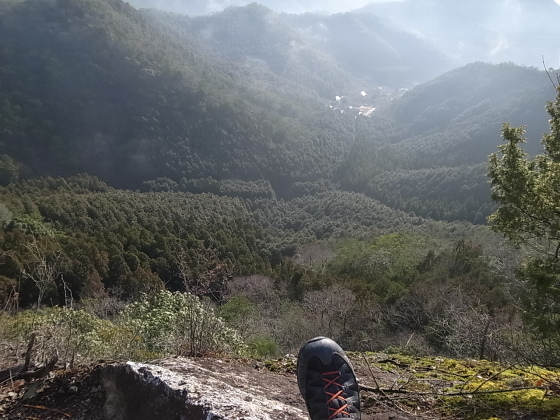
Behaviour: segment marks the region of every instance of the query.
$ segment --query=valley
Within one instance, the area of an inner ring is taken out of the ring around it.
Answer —
[[[256,3],[207,14],[183,15],[151,8],[140,9],[120,0],[7,0],[0,2],[0,291],[2,344],[20,351],[33,331],[43,347],[66,363],[88,363],[100,358],[142,360],[173,355],[196,356],[201,352],[187,351],[186,333],[168,319],[195,313],[215,323],[219,346],[205,351],[259,359],[294,353],[309,336],[329,335],[351,350],[483,359],[550,366],[558,364],[556,289],[539,289],[540,280],[556,285],[556,262],[538,260],[544,242],[556,246],[556,210],[547,206],[555,201],[555,161],[541,155],[555,151],[540,140],[555,137],[556,71],[484,59],[459,64],[449,51],[457,32],[444,45],[410,30],[411,17],[396,5],[373,4],[364,10],[329,15],[282,13]],[[545,222],[518,224],[517,213],[489,225],[488,217],[511,204],[507,191],[529,191],[540,188],[529,201],[542,206],[530,211]],[[514,134],[504,135],[504,123],[526,127],[524,144]],[[514,151],[521,174],[503,166],[507,151]],[[541,298],[550,303],[550,320],[536,309]],[[396,7],[402,26],[386,16]],[[521,178],[518,189],[504,180]],[[419,14],[418,24],[427,25],[428,16]],[[525,229],[535,236],[516,236]],[[522,178],[534,173],[544,178]]]

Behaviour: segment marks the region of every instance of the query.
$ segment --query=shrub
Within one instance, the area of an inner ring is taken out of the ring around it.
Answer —
[[[177,292],[162,291],[152,296],[146,296],[139,301],[131,304],[125,308],[121,320],[122,324],[132,331],[136,338],[135,342],[145,347],[145,351],[159,353],[173,353],[177,355],[196,356],[207,355],[213,353],[236,352],[241,350],[242,342],[235,330],[227,327],[222,319],[216,315],[214,309],[209,302],[202,301],[195,295]]]
[[[274,357],[278,355],[278,345],[273,339],[260,337],[254,339],[248,344],[248,348],[251,354],[255,356],[263,358],[270,357]]]
[[[135,303],[128,305],[117,319],[113,321],[101,318],[87,311],[56,307],[39,310],[19,312],[16,316],[0,312],[0,326],[1,346],[6,349],[13,349],[18,356],[25,354],[27,344],[34,333],[35,343],[33,350],[33,360],[39,362],[50,360],[57,354],[59,362],[69,365],[94,361],[103,358],[118,359],[147,360],[171,354],[179,355],[198,356],[213,353],[234,352],[242,350],[242,343],[236,331],[225,326],[224,321],[215,314],[214,308],[194,295],[163,291],[150,297],[146,297]],[[5,350],[2,358],[13,358],[12,350]]]
[[[18,354],[25,352],[25,347],[31,335],[35,333],[34,359],[43,362],[51,358],[56,354],[60,362],[71,365],[77,362],[86,362],[113,355],[115,350],[113,343],[106,340],[106,336],[123,336],[114,331],[118,328],[109,321],[102,320],[95,316],[82,310],[76,310],[69,308],[54,307],[35,311],[25,311],[13,316],[5,314],[0,318],[4,338],[14,343]]]

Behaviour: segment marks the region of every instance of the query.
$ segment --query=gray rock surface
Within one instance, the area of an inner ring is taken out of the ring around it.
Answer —
[[[224,419],[267,420],[308,419],[307,414],[302,408],[294,378],[284,377],[278,379],[278,384],[270,383],[276,379],[270,375],[248,366],[245,370],[237,368],[233,365],[219,359],[209,360],[203,363],[185,359],[168,359],[148,364],[144,364],[129,362],[107,366],[102,372],[101,376],[107,399],[104,408],[105,418],[109,420],[187,420],[213,420]],[[296,406],[286,403],[297,402]],[[263,387],[263,381],[270,386]]]

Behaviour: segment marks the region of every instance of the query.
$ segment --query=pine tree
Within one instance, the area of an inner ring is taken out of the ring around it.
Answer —
[[[514,128],[507,124],[503,124],[502,135],[506,143],[499,147],[501,156],[494,154],[490,156],[489,165],[493,200],[499,204],[498,210],[491,215],[489,219],[494,230],[501,232],[518,244],[526,244],[537,252],[532,258],[528,259],[518,272],[521,287],[518,291],[519,302],[523,310],[522,314],[526,330],[525,336],[519,336],[518,353],[528,362],[552,366],[560,366],[560,89],[558,87],[556,101],[547,103],[547,110],[550,116],[550,132],[542,136],[543,153],[530,159],[520,146],[525,140],[523,127]],[[521,344],[525,340],[528,344]]]
[[[512,127],[507,123],[503,125],[502,134],[505,144],[499,146],[500,153],[491,155],[489,159],[489,174],[492,186],[492,199],[499,204],[498,210],[491,215],[489,220],[496,231],[502,232],[516,243],[525,243],[540,252],[541,256],[558,260],[560,256],[560,89],[558,87],[556,101],[547,103],[547,110],[550,116],[550,133],[544,134],[541,141],[545,152],[530,159],[520,145],[526,141],[524,137],[525,131],[523,127]]]

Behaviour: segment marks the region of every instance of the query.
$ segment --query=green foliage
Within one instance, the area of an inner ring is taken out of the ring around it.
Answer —
[[[243,321],[250,317],[255,312],[254,304],[246,298],[242,296],[234,296],[228,300],[228,302],[223,305],[219,308],[219,316],[225,320],[225,321],[234,325]]]
[[[267,358],[274,357],[278,355],[278,346],[276,342],[270,338],[266,338],[260,337],[261,338],[256,338],[248,342],[248,349],[250,353],[259,358]]]
[[[524,317],[536,343],[530,353],[524,355],[531,360],[537,360],[542,363],[558,365],[560,351],[558,347],[558,339],[560,332],[558,321],[560,312],[558,306],[558,266],[560,258],[560,209],[558,205],[560,198],[560,89],[557,89],[556,101],[547,103],[547,110],[550,117],[550,133],[544,134],[541,141],[544,151],[531,160],[521,146],[525,141],[523,127],[512,127],[505,123],[501,134],[506,143],[499,147],[501,153],[491,155],[489,161],[489,176],[492,182],[492,197],[500,207],[489,219],[493,229],[503,233],[516,244],[526,244],[538,253],[528,261],[521,271],[522,286],[518,291],[520,300],[525,312]]]
[[[196,18],[135,9],[120,0],[5,1],[0,7],[0,202],[1,301],[19,284],[20,306],[71,296],[77,303],[110,297],[129,302],[128,321],[98,330],[104,341],[118,343],[116,353],[144,359],[161,353],[194,354],[224,350],[196,326],[204,322],[221,331],[221,321],[196,298],[162,292],[193,290],[220,303],[220,315],[263,355],[294,349],[311,334],[335,333],[351,347],[403,345],[411,334],[421,337],[421,345],[447,353],[481,357],[489,349],[502,355],[503,347],[487,340],[517,316],[504,285],[514,263],[505,267],[487,230],[466,224],[426,223],[426,218],[444,221],[462,220],[482,224],[492,208],[482,162],[494,145],[490,141],[501,120],[528,118],[536,132],[547,122],[533,110],[548,94],[542,72],[509,64],[495,66],[479,63],[457,69],[409,91],[375,88],[383,80],[394,84],[429,73],[425,58],[445,60],[423,42],[386,26],[376,18],[349,14],[328,17],[279,15],[257,4]],[[527,163],[522,152],[514,158],[522,175],[494,191],[497,200],[530,191],[521,211],[505,213],[513,237],[525,215],[549,217],[543,224],[534,223],[526,233],[558,245],[555,204],[560,187],[555,157]],[[25,245],[32,237],[55,241],[60,257],[60,273],[42,293],[27,272],[31,267]],[[337,256],[302,266],[299,250],[318,241],[337,250]],[[551,305],[555,296],[540,268],[527,266],[526,287],[543,288],[543,299]],[[228,290],[236,277],[254,276],[253,293]],[[503,131],[511,143],[503,152],[516,154],[522,133],[510,127]],[[330,29],[324,35],[336,52],[326,56],[323,42],[312,35],[320,24]],[[499,158],[493,158],[495,174],[507,179],[515,168],[508,173]],[[557,155],[556,134],[543,140],[548,154]],[[369,118],[357,113],[361,104],[377,108]],[[417,47],[415,54],[397,54],[409,42]],[[352,74],[370,78],[368,87],[358,85]],[[548,109],[556,122],[558,105]],[[348,56],[361,49],[360,61]],[[538,330],[536,317],[525,320]],[[537,301],[526,304],[536,311]],[[370,90],[366,98],[356,92]],[[334,94],[346,97],[334,102]]]
[[[413,332],[419,336],[439,331],[429,343],[441,351],[457,354],[477,355],[478,343],[468,348],[457,346],[464,329],[455,335],[450,327],[440,328],[438,319],[458,321],[449,309],[458,302],[476,326],[477,314],[486,315],[506,304],[491,274],[484,249],[468,243],[447,247],[454,238],[476,234],[479,241],[494,244],[487,230],[467,225],[428,224],[382,205],[362,194],[330,190],[314,195],[303,195],[288,201],[266,198],[240,200],[236,197],[166,191],[145,193],[112,189],[91,175],[67,178],[37,178],[0,188],[0,198],[16,220],[30,219],[56,232],[55,238],[61,251],[61,280],[49,291],[53,304],[59,300],[57,295],[71,296],[76,302],[103,299],[108,295],[115,299],[133,300],[156,294],[164,288],[179,291],[205,284],[220,286],[209,292],[197,288],[198,294],[209,296],[220,304],[219,314],[248,341],[264,337],[277,343],[279,351],[292,351],[311,334],[339,334],[351,348],[369,348],[369,337],[386,337],[375,341],[376,348],[402,344],[402,337]],[[23,261],[26,254],[22,246],[30,237],[13,225],[0,232],[0,245],[17,259],[7,258],[0,268],[0,274],[6,278],[5,299],[20,277],[20,304],[23,308],[37,301],[37,289],[22,274],[22,267],[13,261]],[[159,353],[158,342],[172,353],[189,353],[174,335],[163,340],[146,339],[123,324],[118,354],[144,359]],[[319,248],[318,263],[300,266],[298,261],[311,261],[315,256],[305,253],[306,244],[314,244],[319,239],[337,254],[324,260]],[[447,295],[454,297],[453,288],[459,288],[469,297],[442,307],[439,300]],[[253,282],[237,290],[230,290],[235,278],[254,275]],[[326,299],[333,304],[327,310],[316,303]],[[101,308],[96,313],[108,312]]]
[[[16,167],[21,166],[27,174],[67,175],[85,171],[102,177],[113,185],[137,188],[146,180],[160,179],[160,185],[147,185],[154,191],[173,190],[181,180],[211,177],[218,180],[234,178],[244,181],[266,180],[278,189],[287,190],[296,179],[315,179],[335,171],[345,133],[329,133],[324,122],[332,117],[324,108],[316,92],[328,85],[323,79],[344,80],[344,73],[334,63],[324,66],[325,57],[313,50],[296,54],[290,71],[279,76],[269,70],[247,66],[244,59],[237,64],[217,53],[198,31],[205,24],[202,17],[197,23],[188,18],[149,11],[139,12],[123,2],[87,1],[74,3],[58,0],[53,2],[24,2],[1,9],[0,49],[2,93],[0,97],[0,151],[5,158],[0,163],[0,181],[6,182],[17,179]],[[255,31],[253,22],[260,21],[259,29],[271,29],[271,44],[280,36],[282,50],[289,48],[292,35],[283,24],[270,25],[261,12],[248,7],[248,16],[236,20],[237,37],[226,37],[239,43],[243,31]],[[263,42],[262,50],[284,67],[286,63]],[[248,40],[264,41],[263,36],[249,33]],[[226,185],[226,195],[238,189]],[[264,187],[256,195],[271,195]],[[227,25],[217,24],[215,29],[227,30]],[[326,74],[326,67],[334,69],[332,74]],[[328,97],[335,95],[330,87]]]
[[[347,157],[339,172],[341,185],[346,189],[361,191],[388,206],[419,216],[445,221],[464,220],[484,225],[487,216],[494,210],[489,199],[489,187],[485,177],[487,156],[495,149],[495,143],[490,140],[500,128],[500,121],[531,123],[531,134],[541,133],[547,126],[547,119],[538,111],[542,103],[551,97],[546,75],[535,69],[523,68],[510,64],[495,65],[476,63],[446,73],[407,92],[400,97],[395,93],[388,94],[392,101],[385,107],[379,106],[379,112],[355,125],[354,139]],[[528,145],[530,151],[537,152],[539,145],[532,142]]]
[[[6,227],[7,230],[11,230],[16,229],[27,234],[38,236],[48,236],[53,237],[55,233],[52,228],[45,224],[41,217],[36,214],[22,214],[15,217],[12,217]]]
[[[10,183],[18,180],[19,176],[19,166],[10,156],[4,155],[0,155],[0,185],[6,185]]]
[[[395,90],[374,88],[385,81],[399,87],[404,81],[427,77],[435,61],[443,65],[444,58],[423,41],[393,28],[366,14],[347,14],[328,17],[279,15],[259,5],[230,9],[213,15],[193,18],[154,11],[138,11],[123,2],[98,0],[74,2],[59,0],[48,2],[4,2],[0,14],[0,63],[0,184],[41,175],[67,176],[85,172],[98,176],[112,186],[161,192],[204,192],[253,200],[299,197],[330,192],[338,188],[361,193],[413,216],[483,223],[491,209],[481,163],[494,146],[489,141],[499,120],[528,118],[537,131],[545,123],[533,109],[547,97],[541,72],[508,64],[496,66],[478,63],[450,72],[404,94]],[[378,108],[371,118],[356,115],[361,104]],[[363,77],[373,78],[366,98],[358,94]],[[330,108],[324,105],[338,94],[351,102]],[[415,53],[398,53],[414,44]],[[359,60],[349,57],[357,48]]]
[[[344,284],[355,293],[356,301],[352,306],[356,311],[348,318],[351,334],[344,337],[352,348],[381,350],[386,347],[396,348],[401,347],[422,349],[425,353],[432,351],[463,357],[487,357],[498,354],[507,357],[500,331],[508,326],[515,315],[502,275],[494,269],[491,257],[484,252],[482,246],[462,240],[446,246],[430,237],[400,233],[379,236],[373,242],[344,240],[339,246],[337,255],[330,261],[328,274]],[[418,337],[418,342],[409,343],[412,337]],[[369,337],[376,337],[368,347]],[[312,283],[307,288],[318,287]],[[321,290],[326,291],[327,287],[323,285]]]
[[[34,358],[43,361],[49,360],[57,353],[60,362],[71,364],[94,361],[104,357],[118,357],[121,347],[115,337],[123,337],[123,331],[109,321],[102,320],[86,311],[55,307],[34,311],[24,311],[14,316],[1,313],[0,322],[4,338],[14,341],[22,352],[32,334],[36,335]]]
[[[533,259],[524,266],[521,272],[521,278],[524,282],[523,292],[521,298],[525,312],[524,314],[527,324],[534,328],[538,335],[547,340],[551,340],[560,335],[560,266],[556,261],[550,260]]]
[[[123,312],[121,322],[134,333],[141,344],[149,352],[193,356],[200,356],[227,352],[231,353],[241,351],[242,343],[236,332],[225,325],[223,320],[217,316],[213,307],[206,302],[200,300],[197,296],[185,293],[163,291],[151,296],[147,296],[140,300],[127,306]]]
[[[225,326],[224,321],[217,316],[212,306],[199,300],[196,296],[181,293],[161,292],[129,305],[112,321],[100,318],[89,311],[55,307],[38,310],[26,310],[11,316],[4,312],[0,312],[0,331],[4,340],[11,342],[17,349],[18,354],[23,352],[31,335],[35,334],[34,359],[41,361],[50,360],[56,353],[61,362],[70,364],[91,362],[102,358],[119,359],[145,360],[159,356],[172,355],[185,355],[196,356],[220,353],[234,354],[245,348],[234,329]],[[265,343],[262,347],[265,353],[271,347]]]
[[[489,176],[492,181],[492,199],[501,206],[490,218],[493,228],[506,234],[509,238],[518,243],[527,243],[536,248],[545,255],[557,259],[560,255],[560,212],[558,206],[560,199],[560,150],[558,145],[560,141],[560,89],[556,101],[548,103],[547,110],[550,116],[550,133],[544,135],[541,142],[545,151],[531,160],[519,145],[525,142],[523,127],[514,128],[507,124],[503,126],[502,135],[506,143],[500,146],[500,155],[494,154],[489,157]]]
[[[369,236],[378,232],[421,222],[386,207],[363,195],[332,190],[318,195],[306,195],[287,202],[273,198],[248,199],[244,201],[236,197],[176,192],[136,192],[114,190],[94,177],[82,175],[69,178],[37,178],[0,188],[0,196],[12,220],[0,234],[0,244],[4,250],[12,250],[17,260],[24,258],[22,245],[26,240],[26,233],[55,238],[64,256],[64,280],[76,299],[88,298],[103,286],[124,298],[136,298],[139,294],[159,290],[165,284],[172,290],[183,290],[183,279],[177,274],[179,259],[191,277],[190,283],[219,276],[219,267],[227,267],[232,275],[266,274],[281,264],[283,259],[294,255],[298,244],[311,242],[317,238],[341,237],[350,235]],[[23,284],[21,305],[27,305],[37,299],[31,285]],[[21,275],[19,268],[10,264],[0,267],[0,274],[14,279]]]
[[[516,347],[523,361],[544,366],[560,366],[560,347],[558,343],[560,335],[560,268],[557,260],[534,258],[528,260],[520,269],[518,274],[520,282],[519,287],[515,290],[517,299],[523,309],[524,328]]]
[[[411,280],[415,267],[427,247],[436,246],[432,238],[405,233],[394,233],[386,235],[379,236],[370,242],[353,240],[347,240],[341,243],[337,255],[330,264],[331,268],[336,275],[348,276],[365,280],[369,283],[376,294],[384,299],[394,300],[403,289],[396,284],[405,285]]]

